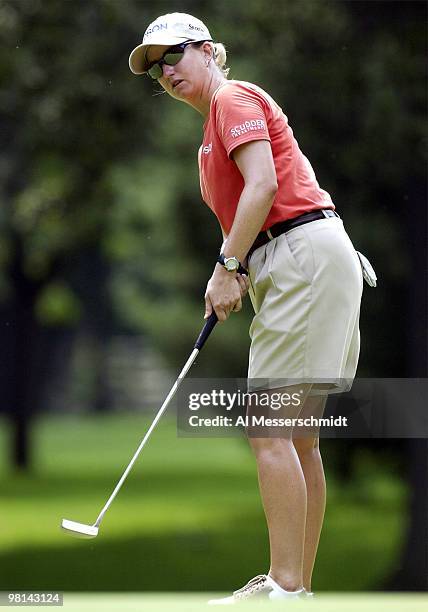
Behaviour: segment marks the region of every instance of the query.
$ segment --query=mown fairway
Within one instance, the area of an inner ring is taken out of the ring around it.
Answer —
[[[0,590],[19,589],[31,590],[151,592],[227,591],[239,587],[251,577],[268,569],[267,536],[258,491],[254,460],[244,439],[199,439],[177,438],[174,417],[166,417],[158,427],[106,517],[96,540],[77,540],[63,533],[59,527],[62,517],[86,523],[94,521],[137,446],[150,421],[145,416],[124,414],[96,418],[92,416],[42,417],[34,429],[34,467],[31,475],[12,474],[6,467],[8,432],[6,423],[0,420],[0,493],[1,497]],[[328,476],[328,507],[313,588],[319,591],[366,591],[379,586],[392,568],[403,535],[405,491],[399,480],[362,457],[357,480],[351,484],[340,485]],[[134,599],[127,596],[125,600],[132,607]]]
[[[106,593],[95,594],[65,593],[63,609],[67,612],[116,612],[120,610],[124,612],[196,612],[217,609],[207,605],[207,600],[210,595],[202,594],[194,594],[172,593],[167,595],[127,593],[116,594]],[[428,596],[419,594],[413,595],[398,593],[393,595],[381,594],[337,594],[330,593],[321,595],[314,601],[294,601],[290,608],[287,604],[286,609],[290,609],[294,612],[303,612],[307,611],[320,612],[425,612],[428,604]],[[284,610],[284,602],[246,602],[242,607],[238,606],[239,610],[252,610],[260,612],[268,611],[273,612]],[[39,607],[25,607],[35,612],[41,612]]]

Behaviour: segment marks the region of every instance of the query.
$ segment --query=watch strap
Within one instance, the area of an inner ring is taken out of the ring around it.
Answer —
[[[242,266],[238,259],[239,266],[236,271],[240,274],[244,274],[248,276],[248,270]],[[225,257],[223,253],[221,253],[218,258],[217,261],[219,263],[224,266],[225,264]]]

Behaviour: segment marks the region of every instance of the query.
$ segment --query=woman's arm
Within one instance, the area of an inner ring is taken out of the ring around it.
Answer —
[[[277,188],[276,173],[269,141],[260,140],[242,144],[233,151],[233,158],[243,176],[245,184],[238,205],[233,224],[223,251],[226,257],[236,256],[243,263],[247,254],[266,218],[273,203]],[[213,275],[208,283],[205,296],[206,308],[205,318],[209,316],[214,308],[220,321],[226,320],[232,310],[239,311],[242,306],[240,291],[240,282],[236,273],[227,272],[222,265],[216,264]]]
[[[245,185],[240,198],[234,220],[224,251],[226,257],[236,256],[242,263],[261,228],[272,206],[277,190],[277,178],[270,143],[264,139],[259,141],[252,141],[239,146],[233,152],[233,158],[243,176]]]

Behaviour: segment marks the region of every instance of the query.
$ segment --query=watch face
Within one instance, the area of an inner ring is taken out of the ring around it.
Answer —
[[[228,272],[236,271],[238,269],[239,265],[239,263],[236,258],[232,257],[227,260],[225,260],[225,266]]]

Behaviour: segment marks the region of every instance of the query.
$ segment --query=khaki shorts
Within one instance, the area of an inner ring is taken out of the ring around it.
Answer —
[[[250,296],[255,313],[250,329],[251,344],[249,357],[248,390],[276,388],[304,382],[313,383],[311,395],[345,391],[351,387],[357,368],[360,346],[359,317],[363,278],[359,259],[340,218],[332,217],[311,222],[290,230],[254,251],[249,260]]]

